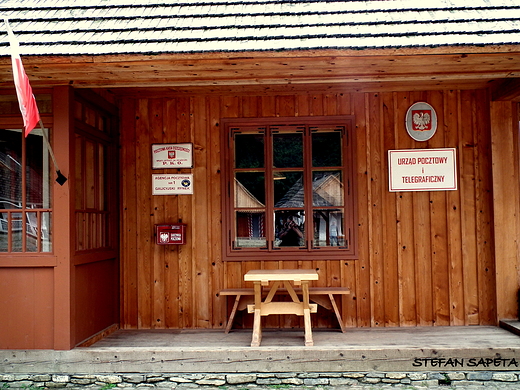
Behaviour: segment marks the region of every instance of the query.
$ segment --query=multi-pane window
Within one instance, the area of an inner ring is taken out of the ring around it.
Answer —
[[[78,96],[75,103],[75,178],[75,201],[76,235],[75,250],[80,251],[87,251],[112,248],[115,243],[116,213],[114,207],[115,168],[116,160],[110,145],[115,145],[114,127],[109,113],[91,105],[90,103]]]
[[[38,128],[34,130],[25,138],[22,129],[5,128],[0,130],[0,252],[16,253],[33,252],[52,252],[51,225],[51,181],[52,177],[51,166],[47,146],[43,139],[42,130]]]
[[[355,256],[353,181],[353,148],[350,141],[350,119],[342,117],[330,118],[300,118],[267,120],[253,124],[240,120],[225,121],[228,148],[225,157],[225,171],[226,211],[225,230],[227,247],[226,256],[227,260],[271,256],[283,259],[292,259],[321,254],[329,258],[349,258]]]

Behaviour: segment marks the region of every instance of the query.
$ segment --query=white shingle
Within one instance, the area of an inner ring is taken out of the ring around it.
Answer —
[[[22,54],[87,54],[188,52],[192,51],[310,49],[327,47],[348,48],[378,48],[400,46],[416,47],[434,45],[520,44],[520,5],[516,6],[513,0],[436,0],[420,2],[408,0],[394,1],[301,1],[255,0],[246,2],[229,0],[207,1],[182,0],[183,7],[173,0],[132,0],[0,0],[0,15],[12,20],[11,25],[21,44]],[[6,54],[6,35],[0,32],[0,54]]]

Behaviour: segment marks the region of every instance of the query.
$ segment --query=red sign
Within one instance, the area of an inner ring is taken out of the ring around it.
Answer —
[[[432,117],[431,110],[412,110],[412,116],[413,130],[418,131],[428,131],[432,129]]]
[[[406,129],[409,135],[416,141],[426,141],[433,137],[437,128],[437,116],[434,108],[430,104],[423,102],[417,102],[410,106],[406,114]]]
[[[186,224],[178,223],[180,224],[175,224],[155,225],[156,231],[156,244],[160,245],[181,244],[181,245],[186,243]]]

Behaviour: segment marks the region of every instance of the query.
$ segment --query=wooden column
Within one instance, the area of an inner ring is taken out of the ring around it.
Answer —
[[[73,99],[72,87],[54,87],[53,102],[54,123],[52,131],[52,145],[60,170],[69,180],[62,186],[53,181],[53,240],[54,252],[57,258],[54,277],[54,349],[61,350],[66,350],[74,347],[73,322],[74,317],[73,276],[73,266],[71,261],[74,248],[71,233],[76,229],[72,221],[73,211],[73,204],[71,197],[74,193],[72,172],[70,168],[74,161],[73,151],[73,119],[72,115]]]
[[[517,103],[508,101],[492,101],[491,106],[491,127],[494,217],[497,300],[497,311],[498,319],[509,319],[518,318],[517,292],[520,287],[519,267],[520,263],[519,247],[520,231],[519,214],[520,216],[519,173],[518,135],[519,128]]]

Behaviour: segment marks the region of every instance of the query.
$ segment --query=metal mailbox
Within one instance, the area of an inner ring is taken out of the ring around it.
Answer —
[[[186,224],[180,223],[173,224],[167,224],[155,225],[156,235],[156,244],[161,245],[169,245],[174,244],[181,245],[186,243]]]

